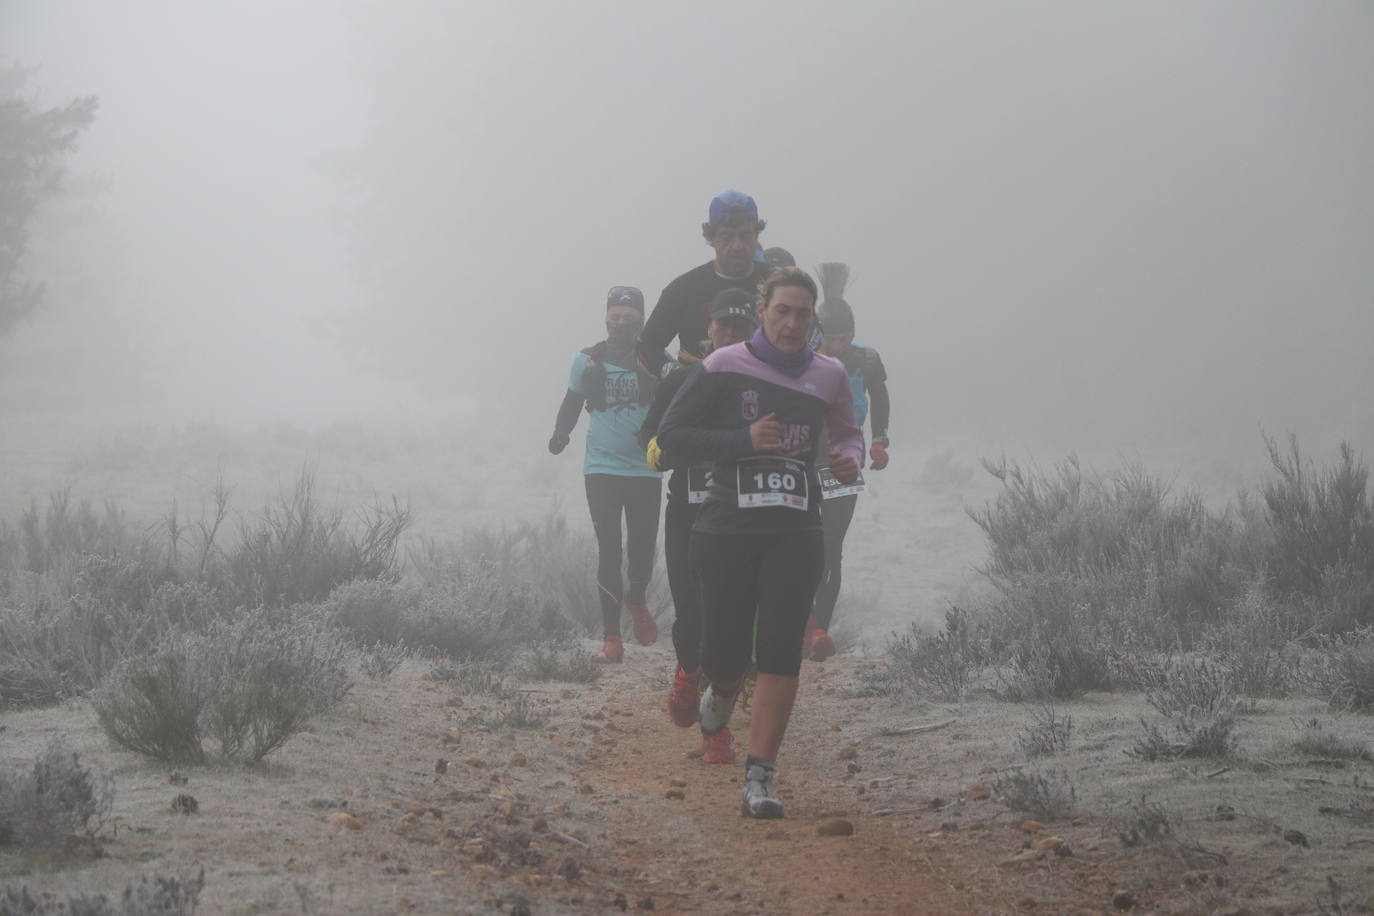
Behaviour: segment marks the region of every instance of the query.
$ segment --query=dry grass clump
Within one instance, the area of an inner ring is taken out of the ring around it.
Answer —
[[[576,646],[566,647],[555,641],[545,641],[533,644],[521,659],[521,673],[529,679],[539,681],[555,681],[575,683],[588,683],[599,678],[605,667],[596,662],[594,656],[583,648]]]
[[[1327,731],[1325,725],[1320,719],[1314,717],[1307,720],[1293,722],[1299,734],[1285,745],[1292,753],[1326,761],[1357,761],[1374,762],[1374,753],[1366,743],[1345,738]]]
[[[1023,732],[1017,739],[1023,754],[1030,758],[1049,756],[1070,750],[1073,731],[1073,721],[1071,716],[1059,714],[1052,704],[1046,703],[1035,712],[1031,723],[1023,728]]]
[[[1077,800],[1077,794],[1072,780],[1067,772],[1044,771],[1040,772],[1018,769],[999,776],[992,787],[995,798],[1013,811],[1024,813],[1043,821],[1065,820],[1072,816]]]
[[[468,717],[469,725],[494,731],[513,729],[535,729],[544,727],[552,717],[552,712],[545,703],[537,702],[524,693],[519,693],[493,709],[475,712]]]
[[[195,876],[145,876],[136,883],[128,885],[116,900],[101,894],[95,896],[71,895],[62,898],[49,892],[33,897],[27,887],[7,887],[0,896],[0,916],[113,916],[190,916],[195,912],[204,883],[204,869]]]
[[[81,765],[79,755],[67,745],[65,738],[58,736],[50,741],[30,770],[18,774],[0,773],[0,845],[14,846],[29,852],[67,852],[83,841],[91,843],[109,818],[114,798],[114,780],[107,774],[98,774]]]

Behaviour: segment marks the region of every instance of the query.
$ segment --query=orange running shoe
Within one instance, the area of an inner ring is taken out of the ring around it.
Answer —
[[[620,636],[607,635],[604,639],[603,648],[593,658],[594,662],[605,664],[622,663],[625,650]]]
[[[641,645],[651,645],[657,640],[658,632],[656,622],[646,604],[627,604],[626,606],[630,613],[632,618],[634,636]]]
[[[696,724],[699,718],[698,706],[700,698],[700,671],[686,672],[678,665],[673,683],[668,695],[667,708],[672,721],[679,727],[686,728]]]
[[[816,629],[811,635],[810,658],[814,661],[822,661],[835,655],[837,650],[833,640],[826,630]]]
[[[716,734],[709,736],[703,734],[700,749],[702,762],[706,764],[726,764],[733,763],[736,759],[736,754],[731,733],[727,726]]]

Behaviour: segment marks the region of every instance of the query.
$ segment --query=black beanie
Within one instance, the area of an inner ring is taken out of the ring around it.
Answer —
[[[616,306],[628,306],[634,308],[643,315],[645,308],[643,293],[637,288],[629,286],[612,286],[608,292],[606,310]]]

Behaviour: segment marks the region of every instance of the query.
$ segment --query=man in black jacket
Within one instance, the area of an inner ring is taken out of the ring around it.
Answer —
[[[657,426],[676,393],[691,374],[701,370],[698,364],[677,367],[659,384],[640,433],[651,469],[671,472],[664,526],[665,564],[676,613],[671,633],[678,665],[667,701],[668,714],[677,726],[687,728],[697,723],[701,672],[701,585],[689,566],[689,538],[699,504],[705,499],[709,464],[689,465],[660,450],[656,438]],[[754,293],[733,287],[720,293],[709,307],[708,351],[748,340],[758,325]],[[732,735],[727,727],[714,735],[703,735],[700,751],[703,763],[731,763],[735,758]]]
[[[705,240],[716,251],[713,260],[684,273],[666,286],[642,331],[637,353],[641,363],[652,375],[661,376],[665,363],[664,348],[676,337],[679,341],[682,362],[695,362],[703,357],[707,344],[708,305],[724,290],[735,287],[754,292],[771,271],[765,263],[755,260],[759,236],[767,222],[760,219],[754,198],[739,191],[727,190],[713,198],[708,209],[708,221],[700,226]]]

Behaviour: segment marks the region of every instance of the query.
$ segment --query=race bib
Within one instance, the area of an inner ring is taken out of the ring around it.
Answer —
[[[853,484],[843,484],[834,475],[829,466],[818,468],[818,475],[823,499],[827,500],[860,493],[865,489],[863,476],[861,472]]]
[[[806,511],[809,503],[809,488],[805,461],[779,456],[755,456],[737,461],[738,507],[743,508],[755,508],[771,506],[780,506]]]
[[[708,471],[707,467],[689,467],[687,477],[688,482],[687,499],[688,504],[700,504],[706,500],[709,486]]]

